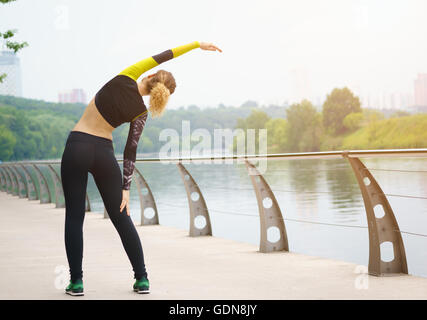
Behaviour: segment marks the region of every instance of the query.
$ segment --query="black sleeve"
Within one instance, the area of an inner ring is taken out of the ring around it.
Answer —
[[[131,122],[130,125],[127,141],[124,151],[123,162],[123,189],[129,190],[135,165],[136,158],[136,154],[138,143],[146,122],[148,111]]]

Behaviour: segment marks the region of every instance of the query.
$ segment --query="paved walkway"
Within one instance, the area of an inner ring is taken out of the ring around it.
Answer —
[[[84,228],[84,257],[83,261],[85,297],[72,297],[65,295],[60,287],[62,279],[68,282],[68,270],[63,239],[64,223],[64,209],[56,209],[54,204],[40,204],[38,200],[21,199],[0,191],[0,295],[0,299],[389,299],[427,299],[427,279],[413,276],[377,277],[357,274],[355,264],[299,254],[282,252],[267,254],[257,252],[258,246],[214,237],[189,238],[187,231],[165,226],[137,226],[143,245],[152,294],[139,295],[132,292],[133,276],[130,265],[119,238],[111,222],[96,213],[87,213]],[[364,284],[367,279],[368,289],[356,289]]]

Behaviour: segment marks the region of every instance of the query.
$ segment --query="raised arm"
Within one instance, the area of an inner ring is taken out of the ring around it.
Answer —
[[[128,136],[126,145],[124,150],[123,161],[123,190],[129,190],[131,185],[132,177],[135,165],[137,148],[140,137],[145,125],[148,113],[149,112],[145,112],[132,121],[131,120]]]
[[[166,50],[158,54],[144,59],[123,70],[119,75],[125,75],[137,81],[138,78],[145,72],[164,62],[177,57],[193,49],[201,47],[199,41],[195,41],[188,44],[176,47],[176,48]]]

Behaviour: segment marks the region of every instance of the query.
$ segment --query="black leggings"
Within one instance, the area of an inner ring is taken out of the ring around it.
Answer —
[[[114,154],[112,140],[78,131],[70,131],[61,160],[61,177],[65,201],[65,246],[70,270],[71,280],[81,279],[83,275],[82,268],[83,246],[83,225],[85,213],[85,205],[88,171],[92,174],[103,201],[108,214],[114,226],[118,232],[125,250],[132,265],[135,279],[139,279],[143,276],[147,277],[144,261],[143,252],[139,236],[131,219],[126,213],[126,207],[120,213],[120,206],[122,199],[122,173]]]

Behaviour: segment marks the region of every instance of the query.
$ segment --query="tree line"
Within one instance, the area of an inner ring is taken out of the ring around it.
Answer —
[[[310,101],[304,100],[291,106],[281,105],[260,106],[254,101],[248,101],[239,107],[221,105],[202,109],[194,105],[167,110],[163,117],[152,119],[150,115],[138,146],[138,153],[157,153],[165,142],[159,141],[159,134],[164,129],[174,129],[181,134],[182,120],[190,120],[191,130],[204,127],[213,135],[214,129],[226,128],[257,129],[267,129],[268,153],[291,152],[310,152],[328,150],[398,148],[416,148],[427,147],[427,114],[412,115],[403,111],[397,111],[387,119],[383,113],[377,110],[361,108],[360,101],[348,88],[335,88],[327,97],[319,112]],[[0,160],[5,161],[39,159],[56,159],[61,157],[68,134],[84,112],[86,105],[55,103],[9,96],[0,96]],[[125,123],[113,131],[113,143],[116,155],[123,152],[127,139],[129,124]]]
[[[6,161],[40,159],[55,159],[61,157],[69,131],[73,128],[84,112],[86,105],[82,104],[55,103],[31,99],[0,95],[0,161]],[[169,109],[162,117],[153,119],[149,115],[147,123],[139,142],[138,153],[153,153],[159,151],[164,142],[159,141],[159,135],[162,130],[168,128],[174,129],[181,134],[182,120],[191,120],[191,130],[198,128],[205,128],[211,132],[217,128],[234,128],[238,117],[247,117],[255,106],[273,118],[282,114],[283,106],[274,106],[258,107],[257,102],[249,101],[238,107],[226,106],[222,104],[217,107],[206,108],[202,109],[194,105],[177,109]],[[115,153],[119,154],[123,152],[127,139],[130,124],[126,122],[113,131],[113,142]]]
[[[246,118],[237,119],[237,128],[267,129],[268,153],[299,152],[311,152],[331,150],[366,149],[405,148],[421,148],[427,146],[427,114],[420,114],[412,115],[404,111],[396,111],[387,119],[380,110],[361,108],[360,100],[346,87],[336,88],[328,95],[319,113],[309,100],[303,100],[283,110],[283,118],[271,118],[261,110],[253,109],[251,114]]]

